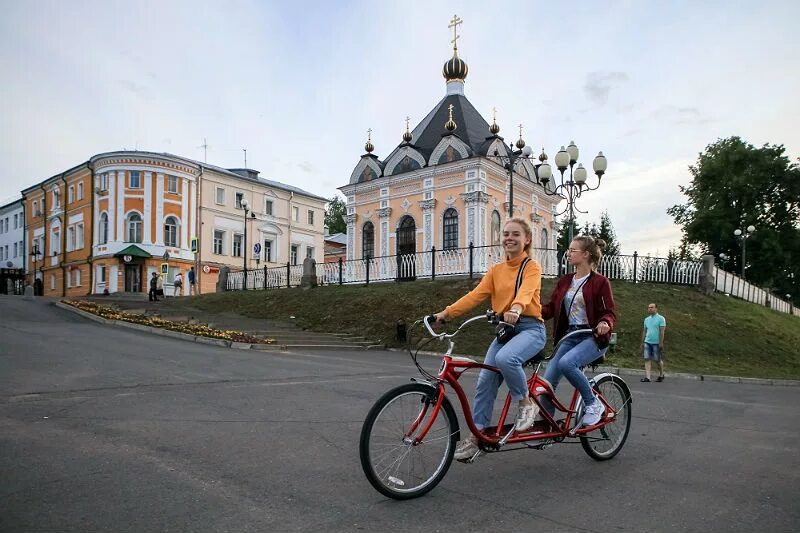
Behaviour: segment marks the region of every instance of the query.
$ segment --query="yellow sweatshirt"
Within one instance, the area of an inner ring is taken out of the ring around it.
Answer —
[[[514,292],[518,272],[523,259],[528,255],[524,253],[517,258],[494,265],[484,276],[477,287],[453,304],[447,307],[448,314],[454,318],[464,314],[490,296],[492,308],[496,313],[503,313],[510,309],[513,304],[517,304],[522,307],[522,316],[533,317],[542,320],[542,310],[540,298],[541,284],[541,266],[536,260],[532,259],[528,262],[523,275],[523,279],[515,299]]]

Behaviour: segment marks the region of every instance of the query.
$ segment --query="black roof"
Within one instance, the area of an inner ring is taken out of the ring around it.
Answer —
[[[449,106],[453,104],[453,119],[457,127],[452,133],[468,145],[472,151],[472,155],[481,154],[481,149],[488,137],[493,137],[489,129],[489,125],[464,95],[458,94],[452,94],[444,97],[433,109],[413,130],[411,144],[420,151],[427,161],[443,137],[451,133],[446,130],[445,125],[449,118]]]

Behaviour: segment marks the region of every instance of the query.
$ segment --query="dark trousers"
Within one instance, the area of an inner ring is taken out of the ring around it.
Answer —
[[[157,296],[157,289],[151,288],[149,291],[148,295],[149,301],[158,301]]]

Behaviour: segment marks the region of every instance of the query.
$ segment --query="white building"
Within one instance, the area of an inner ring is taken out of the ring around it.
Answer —
[[[0,268],[20,269],[25,268],[26,262],[26,249],[24,237],[25,220],[23,206],[23,200],[20,199],[0,207]]]

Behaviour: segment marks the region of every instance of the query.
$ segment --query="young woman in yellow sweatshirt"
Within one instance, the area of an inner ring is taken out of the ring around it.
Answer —
[[[486,299],[491,298],[492,309],[506,322],[515,325],[515,336],[502,345],[496,339],[490,344],[484,362],[501,370],[502,376],[488,370],[481,370],[478,378],[473,409],[473,417],[476,427],[481,430],[490,424],[495,399],[501,382],[505,379],[514,400],[518,400],[519,408],[514,430],[520,432],[532,427],[538,410],[535,403],[529,396],[526,376],[521,364],[541,350],[547,342],[540,299],[541,283],[541,267],[537,261],[531,258],[525,266],[520,287],[514,297],[518,273],[525,258],[529,257],[532,241],[532,231],[527,222],[519,218],[512,218],[506,222],[503,229],[502,240],[506,260],[490,268],[476,288],[453,304],[435,315],[437,321],[442,322],[462,315]],[[471,436],[459,442],[455,454],[456,460],[464,461],[474,456],[479,449],[475,437]]]

